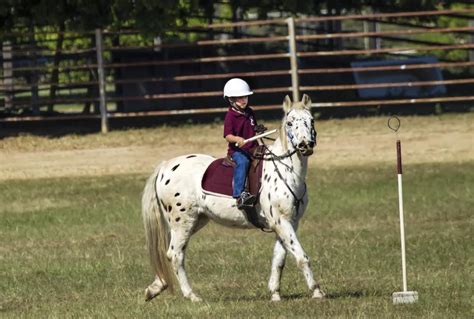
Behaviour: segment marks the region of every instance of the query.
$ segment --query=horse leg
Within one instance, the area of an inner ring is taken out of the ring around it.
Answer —
[[[274,248],[272,262],[271,273],[268,286],[269,289],[272,294],[272,301],[281,301],[280,294],[280,283],[281,279],[282,271],[285,265],[286,251],[282,244],[282,242],[277,238]]]
[[[179,224],[171,224],[170,243],[167,255],[171,262],[184,297],[189,299],[195,303],[203,300],[193,292],[188,281],[184,266],[186,245],[194,231],[193,231],[196,221],[187,220]]]
[[[307,283],[308,287],[312,293],[312,298],[322,298],[326,295],[320,290],[319,284],[314,281],[313,273],[310,268],[310,262],[308,257],[304,251],[296,235],[295,229],[291,223],[285,219],[280,217],[280,224],[275,227],[276,232],[279,238],[286,250],[292,253],[296,260],[297,265],[302,271]]]
[[[145,293],[145,301],[149,301],[156,297],[157,296],[167,288],[168,284],[157,275],[155,275],[155,279],[152,284],[151,284],[146,288]]]

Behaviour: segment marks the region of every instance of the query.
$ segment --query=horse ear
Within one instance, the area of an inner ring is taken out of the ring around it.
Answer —
[[[310,109],[311,107],[312,102],[310,97],[306,94],[304,94],[302,98],[302,101],[301,101],[303,105],[306,109]]]
[[[289,96],[287,95],[286,95],[283,102],[283,109],[285,112],[286,114],[289,111],[292,105],[292,102]]]

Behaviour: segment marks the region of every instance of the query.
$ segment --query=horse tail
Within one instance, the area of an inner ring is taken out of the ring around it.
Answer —
[[[169,245],[169,227],[163,215],[163,208],[158,197],[157,190],[157,179],[164,164],[162,163],[157,166],[153,174],[147,180],[142,197],[142,216],[145,230],[146,238],[151,264],[154,273],[160,277],[160,280],[165,281],[169,289],[174,291],[173,285],[174,281],[174,277],[171,263],[167,257],[167,252]]]

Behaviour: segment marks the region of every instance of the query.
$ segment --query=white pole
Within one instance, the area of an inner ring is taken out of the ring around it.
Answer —
[[[397,162],[398,184],[399,210],[400,232],[401,251],[402,263],[403,292],[396,292],[392,294],[393,299],[393,303],[397,304],[402,303],[412,303],[417,302],[418,298],[418,293],[415,291],[408,291],[407,286],[406,260],[405,243],[404,215],[403,204],[402,179],[402,168],[401,147],[401,143],[398,139],[396,143],[397,151]]]
[[[402,174],[398,174],[398,184],[399,206],[399,211],[400,227],[401,247],[402,267],[403,287],[403,291],[405,292],[407,291],[407,287],[406,264],[405,242],[404,221],[403,203],[402,186]]]
[[[278,129],[274,129],[266,132],[244,140],[244,143],[250,142],[258,139],[272,134],[276,132],[277,130]],[[235,146],[238,146],[238,143],[235,143]]]

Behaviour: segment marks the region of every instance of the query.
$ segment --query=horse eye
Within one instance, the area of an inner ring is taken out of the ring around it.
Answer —
[[[291,128],[292,124],[291,122],[287,122],[287,126],[290,126]]]

